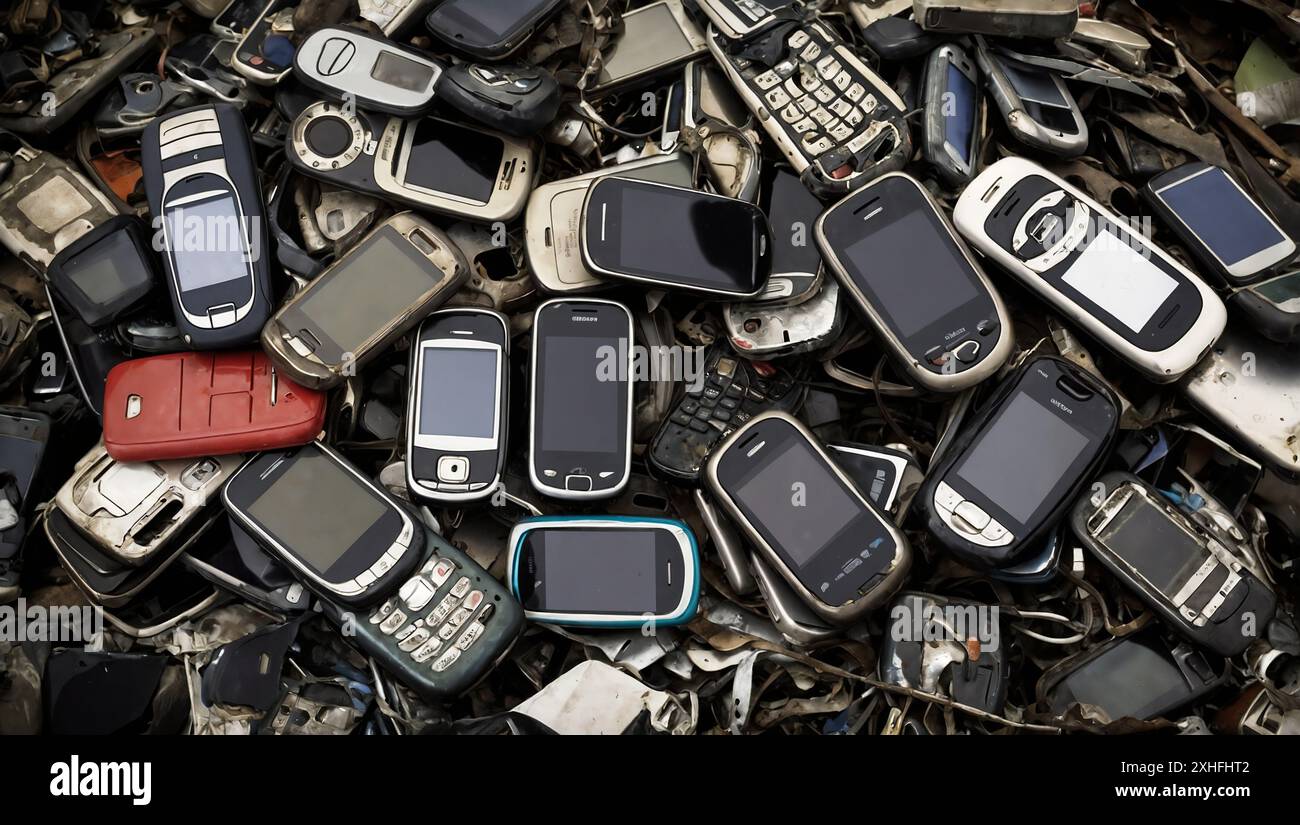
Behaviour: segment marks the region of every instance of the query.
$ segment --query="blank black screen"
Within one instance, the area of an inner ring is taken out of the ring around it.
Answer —
[[[751,214],[734,202],[700,197],[696,191],[650,185],[636,185],[623,187],[620,206],[620,261],[622,269],[661,276],[666,279],[736,292],[751,292],[754,288],[754,228]]]
[[[620,432],[626,429],[626,417],[622,413],[622,398],[626,393],[626,383],[616,380],[602,381],[598,369],[603,362],[599,353],[617,351],[618,339],[598,337],[549,336],[544,339],[541,369],[539,376],[541,449],[545,451],[611,453],[618,451]]]
[[[405,183],[439,192],[444,192],[484,203],[489,201],[504,152],[504,145],[500,138],[445,122],[425,119],[417,125],[405,172]]]
[[[546,531],[543,552],[538,574],[547,612],[656,613],[656,568],[655,533],[645,530],[562,529]]]

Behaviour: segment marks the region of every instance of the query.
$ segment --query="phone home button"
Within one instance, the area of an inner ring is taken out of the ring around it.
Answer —
[[[235,305],[231,303],[208,308],[207,312],[212,329],[224,328],[233,324],[237,321],[237,313]]]
[[[571,474],[565,476],[565,490],[575,492],[590,492],[593,488],[592,478],[588,475],[579,475]]]
[[[441,456],[438,461],[437,472],[439,481],[446,483],[457,484],[465,483],[469,476],[468,460],[461,456]]]

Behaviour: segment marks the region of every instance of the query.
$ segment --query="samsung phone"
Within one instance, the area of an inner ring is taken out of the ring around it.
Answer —
[[[1193,161],[1153,177],[1142,190],[1144,198],[1177,236],[1203,270],[1213,273],[1227,286],[1236,287],[1258,280],[1295,255],[1296,244],[1261,206],[1221,167],[1198,161]]]
[[[924,119],[922,147],[925,158],[948,186],[962,186],[974,175],[983,144],[985,110],[980,89],[981,81],[977,65],[971,56],[958,45],[949,43],[936,48],[927,59],[924,80]]]
[[[771,229],[761,209],[746,201],[659,183],[616,177],[601,177],[590,187],[583,209],[581,242],[584,264],[600,275],[648,284],[734,298],[751,298],[762,292],[772,271]]]
[[[700,575],[696,539],[686,523],[674,520],[607,516],[581,517],[538,517],[525,519],[514,526],[509,539],[508,579],[512,592],[522,602],[526,618],[536,622],[573,626],[632,627],[681,624],[694,618],[699,595]]]
[[[825,621],[848,625],[890,598],[904,580],[912,562],[908,542],[891,520],[867,500],[802,423],[785,413],[771,411],[758,416],[732,434],[712,455],[705,471],[708,485],[715,498],[731,515],[767,561]]]
[[[155,119],[142,136],[142,166],[150,211],[164,239],[163,259],[176,322],[188,344],[197,348],[223,348],[252,343],[271,313],[270,268],[271,255],[260,186],[251,142],[241,112],[227,103],[188,109]]]
[[[1109,454],[1118,428],[1119,408],[1112,391],[1090,373],[1054,356],[1041,356],[1027,361],[1000,385],[996,394],[965,426],[938,463],[932,466],[916,502],[927,515],[927,526],[939,543],[968,565],[981,569],[1009,567],[1039,548],[1039,539],[1056,521]]]
[[[532,188],[534,176],[534,145],[528,140],[431,117],[409,119],[382,116],[324,101],[307,106],[293,121],[286,140],[286,157],[301,172],[335,185],[405,204],[482,222],[509,221],[521,211]]]
[[[476,0],[443,0],[425,17],[425,24],[430,33],[448,47],[480,60],[490,61],[505,58],[525,43],[535,30],[561,7],[561,0],[497,0],[487,3]]]
[[[108,454],[119,461],[148,461],[251,452],[295,446],[311,441],[322,431],[327,401],[325,394],[304,387],[279,374],[262,350],[165,354],[126,361],[115,366],[107,377],[103,415],[104,443]]]
[[[1221,656],[1236,656],[1264,633],[1276,607],[1276,596],[1261,580],[1234,558],[1224,546],[1164,497],[1160,491],[1128,473],[1111,473],[1099,478],[1097,491],[1085,492],[1072,511],[1071,525],[1075,535],[1131,590],[1183,636]]]
[[[456,292],[470,270],[462,252],[438,229],[412,212],[402,212],[384,221],[289,301],[268,322],[262,332],[262,344],[278,368],[299,383],[314,389],[330,388],[358,370]]]
[[[353,105],[372,111],[407,117],[422,114],[432,107],[435,89],[443,72],[442,65],[408,49],[402,48],[386,38],[372,36],[352,28],[333,26],[313,31],[302,43],[294,54],[293,65],[295,76],[306,86],[332,100],[351,101]]]
[[[348,605],[368,605],[389,594],[416,568],[424,546],[424,530],[397,501],[330,448],[316,442],[289,450],[260,453],[237,471],[223,489],[222,500],[235,522],[275,557],[286,563],[312,590],[333,601]]]
[[[558,299],[543,302],[534,313],[531,361],[531,399],[529,473],[534,489],[553,497],[568,499],[596,499],[614,496],[626,485],[630,472],[632,432],[632,401],[633,329],[631,312],[620,303],[601,299]]]
[[[412,341],[407,413],[406,460],[407,487],[412,496],[442,503],[479,500],[491,494],[500,482],[506,452],[509,402],[509,321],[504,315],[487,309],[457,308],[434,312],[423,323]]]
[[[1028,160],[1008,156],[984,169],[963,191],[954,210],[955,227],[969,242],[1153,382],[1175,381],[1204,356],[1225,327],[1225,306],[1209,286],[1132,227],[1070,183]]]
[[[608,284],[587,268],[582,257],[580,238],[584,201],[593,182],[601,177],[614,176],[654,181],[689,188],[694,179],[692,159],[684,152],[646,157],[540,185],[530,194],[525,215],[525,250],[533,277],[543,289],[554,294],[589,291]]]
[[[907,174],[890,172],[827,209],[818,220],[815,235],[823,257],[863,316],[877,332],[907,376],[922,388],[938,392],[952,392],[967,388],[994,374],[1009,357],[1014,339],[1005,306],[976,261],[922,185]]]

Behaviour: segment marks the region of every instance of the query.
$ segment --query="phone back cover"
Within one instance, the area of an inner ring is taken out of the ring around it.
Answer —
[[[273,365],[262,351],[178,352],[118,364],[108,375],[105,394],[104,441],[109,455],[122,462],[187,458],[285,448],[312,441],[322,428],[326,405],[326,394],[300,386],[283,375],[273,375]]]

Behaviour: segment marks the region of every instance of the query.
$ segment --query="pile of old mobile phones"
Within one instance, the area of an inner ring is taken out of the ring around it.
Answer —
[[[314,439],[322,429],[326,408],[326,395],[299,385],[286,376],[281,376],[263,351],[180,352],[130,360],[114,366],[107,377],[103,415],[104,444],[108,454],[118,461],[150,461],[262,451],[300,445]]]
[[[421,524],[416,528],[425,532],[424,547],[419,568],[397,587],[396,593],[364,615],[354,615],[348,608],[327,600],[323,604],[325,614],[339,626],[353,628],[359,645],[402,682],[428,699],[449,700],[471,688],[507,654],[524,625],[524,610],[505,587],[461,550]]]
[[[1212,273],[1227,287],[1237,287],[1252,283],[1274,272],[1277,267],[1294,257],[1297,245],[1223,167],[1194,160],[1152,178],[1142,190],[1142,196],[1193,256],[1202,270]]]
[[[1208,658],[1196,647],[1185,642],[1172,644],[1157,633],[1147,631],[1135,635],[1116,638],[1063,660],[1043,674],[1038,687],[1039,700],[1053,715],[1062,716],[1075,705],[1088,705],[1105,713],[1111,722],[1127,717],[1144,720],[1161,717],[1203,696],[1223,684],[1228,675],[1228,663],[1223,659]]]
[[[638,159],[540,185],[530,194],[525,215],[525,248],[533,279],[547,292],[562,293],[589,291],[607,284],[588,268],[583,259],[580,240],[584,201],[594,180],[608,176],[653,181],[690,188],[694,177],[690,156],[684,153],[670,153]]]
[[[804,425],[785,413],[771,411],[756,417],[730,436],[708,461],[706,478],[710,491],[748,536],[762,556],[824,621],[839,625],[851,623],[890,598],[902,584],[911,565],[911,548],[900,530],[864,496]]]
[[[1003,56],[987,45],[981,37],[975,36],[975,57],[991,96],[1010,132],[1019,140],[1029,146],[1056,155],[1071,157],[1084,153],[1088,145],[1089,135],[1087,123],[1074,97],[1059,76],[1044,69]]]
[[[243,460],[241,455],[206,456],[179,460],[127,462],[114,460],[100,443],[76,463],[73,473],[54,498],[54,503],[73,525],[120,565],[143,566],[156,554],[165,551],[190,523],[200,518],[216,499],[217,492]]]
[[[441,230],[412,213],[402,212],[384,221],[278,310],[262,330],[261,343],[275,365],[296,382],[316,390],[338,385],[349,371],[358,370],[431,311],[446,302],[468,276],[469,269],[462,253]]]
[[[953,392],[973,386],[998,371],[1010,353],[1014,336],[1002,300],[932,198],[914,177],[890,172],[827,209],[818,220],[815,233],[822,255],[864,317],[877,331],[906,375],[924,389],[939,392]]]
[[[700,578],[698,552],[694,535],[685,523],[671,519],[609,516],[533,517],[517,522],[509,537],[508,582],[529,620],[550,624],[597,627],[637,627],[681,624],[694,618],[699,596]]]
[[[407,117],[422,114],[432,107],[436,87],[443,72],[443,66],[408,49],[402,48],[386,38],[372,36],[351,28],[333,26],[314,31],[300,44],[293,57],[294,74],[305,86],[333,100],[351,100],[354,105],[372,111]]]
[[[966,50],[955,44],[946,43],[931,51],[925,65],[924,104],[925,114],[922,147],[925,158],[948,186],[960,186],[969,181],[975,172],[983,144],[985,114],[978,66]]]
[[[633,358],[633,328],[631,312],[623,305],[606,299],[554,299],[541,303],[534,312],[530,376],[529,475],[535,490],[560,499],[598,499],[614,496],[626,485],[630,472],[632,442]]]
[[[1100,490],[1083,495],[1073,510],[1071,524],[1075,534],[1102,563],[1184,637],[1221,656],[1235,656],[1263,634],[1276,608],[1276,597],[1268,587],[1218,542],[1157,490],[1129,473],[1112,473],[1099,478]]]
[[[1225,306],[1210,287],[1129,225],[1073,185],[1030,161],[1008,156],[984,169],[963,191],[954,209],[954,224],[970,243],[1152,381],[1162,383],[1177,380],[1204,356],[1225,327]]]
[[[15,521],[0,531],[0,604],[8,603],[17,594],[22,550],[27,531],[27,517],[34,509],[29,497],[42,462],[50,434],[51,420],[46,414],[18,407],[0,406],[0,494],[7,516]]]
[[[589,188],[583,208],[581,243],[584,263],[590,270],[602,276],[732,298],[750,298],[761,294],[772,271],[771,229],[762,210],[750,202],[651,181],[606,176],[600,178]]]
[[[286,157],[301,172],[335,185],[388,199],[414,208],[429,209],[468,219],[487,222],[510,220],[523,209],[534,180],[534,147],[529,140],[432,117],[410,118],[382,116],[324,101],[307,106],[293,121],[286,139]]]
[[[222,490],[222,501],[237,525],[274,556],[288,565],[309,588],[326,599],[349,606],[368,606],[389,593],[418,565],[424,546],[425,529],[395,499],[328,446],[316,442],[289,450],[260,453],[237,471]]]
[[[226,103],[183,110],[154,120],[142,136],[141,159],[150,211],[161,226],[165,247],[162,251],[175,320],[187,343],[197,348],[225,348],[254,342],[271,312],[270,251],[261,191],[250,138],[241,112]]]
[[[561,0],[498,0],[488,5],[475,0],[445,0],[431,10],[424,20],[429,32],[447,47],[479,60],[496,61],[507,57],[526,42],[535,30],[561,7]]]
[[[508,319],[493,310],[474,308],[440,310],[428,316],[412,340],[406,439],[406,479],[408,492],[418,499],[448,503],[478,500],[492,494],[500,482],[506,454],[509,413],[509,365],[510,335]]]
[[[1030,358],[1000,384],[993,398],[968,422],[936,466],[931,467],[916,502],[927,515],[927,527],[935,539],[964,563],[980,569],[1008,567],[1038,548],[1038,539],[1057,521],[1108,455],[1118,428],[1119,406],[1110,388],[1079,367],[1052,355]]]
[[[726,437],[760,413],[770,409],[794,412],[804,397],[804,388],[791,373],[774,364],[756,364],[738,356],[721,346],[716,346],[709,352],[702,374],[695,376],[651,440],[646,462],[655,473],[681,483],[692,484],[697,483],[711,450]]]

